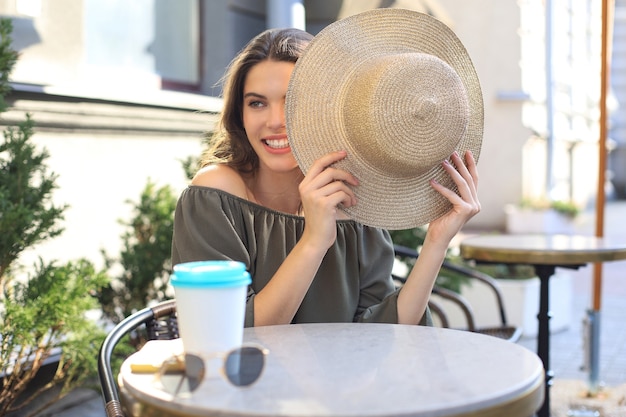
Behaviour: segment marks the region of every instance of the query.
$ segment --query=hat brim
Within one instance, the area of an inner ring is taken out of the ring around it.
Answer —
[[[478,162],[483,138],[483,101],[479,80],[469,55],[457,36],[445,25],[429,15],[409,10],[388,8],[370,10],[333,23],[325,28],[312,40],[296,63],[288,88],[285,105],[287,132],[292,152],[301,170],[306,174],[315,160],[331,152],[345,149],[349,155],[335,166],[353,174],[359,181],[359,185],[353,189],[358,201],[354,207],[341,207],[351,218],[365,225],[389,229],[408,229],[424,225],[446,213],[451,207],[448,200],[432,188],[429,180],[434,179],[444,186],[457,191],[455,184],[440,164],[415,177],[400,177],[373,167],[358,157],[358,149],[353,149],[346,137],[346,132],[342,120],[347,103],[342,102],[343,91],[354,68],[371,57],[396,53],[417,52],[433,55],[444,61],[456,71],[465,86],[470,108],[467,130],[455,149],[461,156],[469,149]]]

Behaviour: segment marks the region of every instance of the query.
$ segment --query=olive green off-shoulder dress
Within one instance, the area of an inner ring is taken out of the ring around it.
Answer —
[[[190,186],[182,192],[177,204],[172,249],[173,265],[184,262],[210,260],[233,260],[243,262],[251,276],[252,282],[248,289],[245,326],[254,326],[254,295],[263,289],[302,235],[305,221],[303,217],[281,213],[213,188]],[[324,258],[319,270],[294,318],[292,323],[329,322],[374,322],[397,323],[397,292],[391,277],[394,258],[393,247],[389,233],[384,230],[363,225],[351,220],[338,220],[337,225],[337,239]],[[420,324],[431,325],[428,308]]]

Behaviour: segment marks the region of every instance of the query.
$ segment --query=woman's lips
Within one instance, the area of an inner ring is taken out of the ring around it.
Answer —
[[[286,135],[272,135],[274,136],[269,136],[263,139],[262,142],[264,145],[266,150],[271,153],[275,154],[279,154],[286,153],[290,152],[290,146]]]
[[[276,149],[280,149],[289,147],[289,143],[287,139],[285,138],[283,139],[275,139],[269,140],[271,139],[266,139],[264,140],[265,144],[271,148]]]

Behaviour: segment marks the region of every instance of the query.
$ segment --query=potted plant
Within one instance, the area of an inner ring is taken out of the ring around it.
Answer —
[[[535,233],[550,234],[572,234],[575,228],[575,222],[580,211],[580,209],[575,203],[566,201],[557,200],[553,201],[541,200],[531,200],[525,199],[519,204],[510,204],[505,206],[506,224],[506,229],[507,233],[516,234]]]

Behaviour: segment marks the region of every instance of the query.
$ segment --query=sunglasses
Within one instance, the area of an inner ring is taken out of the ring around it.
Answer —
[[[224,353],[217,353],[206,358],[189,353],[172,357],[163,362],[157,375],[164,390],[174,396],[191,393],[199,387],[205,377],[205,360],[215,358],[223,358],[221,369],[222,376],[235,387],[246,387],[251,385],[259,379],[265,366],[265,357],[269,352],[266,348],[250,345],[245,345]]]

